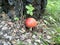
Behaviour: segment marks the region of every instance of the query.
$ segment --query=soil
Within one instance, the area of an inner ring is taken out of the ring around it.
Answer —
[[[38,21],[38,25],[35,27],[31,29],[30,28],[26,28],[25,24],[24,23],[25,19],[23,18],[17,21],[10,21],[12,20],[7,17],[2,17],[4,18],[0,18],[0,45],[3,45],[1,44],[6,45],[18,45],[21,41],[22,43],[22,45],[26,45],[30,44],[31,45],[35,45],[40,44],[38,45],[43,44],[41,40],[40,39],[41,34],[44,40],[48,40],[52,37],[46,32],[48,32],[46,28],[49,28],[44,24],[44,20],[42,19],[36,21]],[[4,15],[6,15],[5,13]],[[1,15],[2,15],[2,14],[1,13]],[[7,19],[4,19],[5,18]],[[23,22],[23,20],[24,20],[24,21]],[[19,42],[19,43],[18,44],[18,42]]]

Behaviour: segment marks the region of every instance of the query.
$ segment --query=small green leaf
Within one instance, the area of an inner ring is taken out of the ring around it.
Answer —
[[[30,11],[33,11],[34,9],[34,7],[30,7]]]
[[[27,11],[27,14],[30,14],[30,11]]]
[[[49,22],[45,20],[43,21],[47,24],[49,24]]]
[[[30,9],[30,7],[28,6],[26,6],[26,9]]]
[[[14,20],[16,20],[16,21],[20,19],[17,17],[15,17]]]
[[[33,12],[30,12],[31,17],[33,14]]]
[[[33,5],[29,4],[30,7],[33,7],[31,6]]]

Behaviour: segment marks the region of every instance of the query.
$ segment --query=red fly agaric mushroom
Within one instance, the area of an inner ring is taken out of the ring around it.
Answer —
[[[25,21],[25,23],[26,27],[31,28],[38,26],[37,25],[37,21],[33,18],[27,18]]]

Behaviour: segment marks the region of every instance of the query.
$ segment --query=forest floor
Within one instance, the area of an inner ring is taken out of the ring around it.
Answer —
[[[25,20],[25,19],[12,22],[11,19],[10,19],[6,17],[2,17],[4,18],[0,18],[0,45],[3,45],[1,44],[6,45],[41,45],[47,43],[46,42],[46,41],[51,43],[51,38],[52,38],[50,34],[49,35],[50,32],[55,33],[57,32],[54,32],[54,30],[51,31],[46,25],[47,24],[45,24],[43,19],[38,20],[38,24],[35,28],[31,29],[27,29],[25,25],[23,20]],[[4,13],[3,15],[5,15]],[[2,14],[1,13],[1,15],[2,15]],[[50,31],[47,31],[48,30]],[[46,43],[44,43],[44,42],[45,42]]]
[[[53,45],[56,44],[57,45],[56,43],[60,43],[60,6],[59,5],[60,5],[60,2],[59,2],[60,0],[59,1],[57,0],[57,3],[56,0],[54,0],[52,1],[52,0],[48,1],[48,5],[47,5],[47,8],[46,8],[47,10],[46,10],[46,14],[44,15],[43,19],[40,19],[38,20],[38,25],[35,28],[32,29],[27,29],[26,26],[25,26],[24,21],[25,21],[25,19],[19,20],[18,21],[14,21],[15,22],[11,21],[11,19],[9,19],[5,14],[0,14],[1,15],[3,16],[3,18],[1,18],[1,16],[0,16],[0,45]],[[57,44],[60,45],[60,44]],[[57,7],[57,8],[56,7]],[[4,16],[5,15],[5,16]],[[45,16],[46,15],[46,16]],[[57,16],[58,15],[58,16]],[[24,21],[23,20],[24,20]]]

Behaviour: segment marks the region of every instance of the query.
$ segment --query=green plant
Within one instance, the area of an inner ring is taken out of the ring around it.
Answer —
[[[40,34],[39,39],[42,41],[43,45],[49,45],[47,41],[44,40],[42,35],[41,36]]]
[[[52,39],[51,37],[51,43],[54,43],[56,45],[60,45],[60,5],[59,7],[60,3],[60,0],[48,0],[48,2],[46,10],[47,11],[45,15],[46,16],[43,16],[45,24],[48,24],[48,26],[51,30],[51,32],[49,33],[51,33],[50,36],[51,34]],[[48,31],[49,31],[49,30],[48,29]]]
[[[60,0],[48,0],[47,8],[46,9],[49,14],[57,21],[59,22],[60,20],[60,12],[59,14],[60,10],[60,5],[59,7],[60,3]]]
[[[32,17],[34,8],[30,3],[28,6],[27,4],[25,8],[27,9],[27,14],[30,14]]]
[[[15,22],[16,21],[20,19],[17,17],[14,18]]]
[[[56,44],[60,44],[60,35],[58,33],[56,36],[56,33],[53,39],[53,40],[55,43]]]

